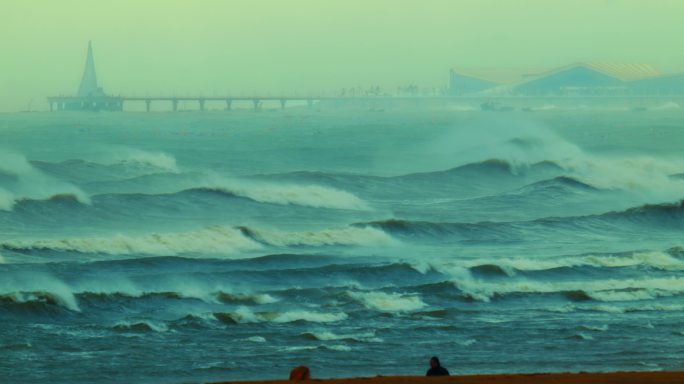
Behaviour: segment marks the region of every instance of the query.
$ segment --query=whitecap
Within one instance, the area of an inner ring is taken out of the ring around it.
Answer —
[[[426,305],[417,294],[403,294],[395,293],[373,292],[358,292],[352,291],[346,293],[352,298],[356,300],[369,309],[376,310],[382,312],[406,312],[415,311],[424,308]]]

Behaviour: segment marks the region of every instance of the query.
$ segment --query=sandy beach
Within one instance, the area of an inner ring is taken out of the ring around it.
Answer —
[[[511,384],[573,384],[577,383],[586,384],[642,384],[684,384],[684,372],[614,372],[612,373],[564,373],[542,374],[511,374],[489,375],[472,375],[437,377],[411,376],[390,376],[366,378],[320,379],[308,380],[312,382],[334,384],[406,384],[429,383],[442,384],[453,383],[483,384],[488,383]],[[268,384],[293,383],[288,380],[276,380],[274,381],[244,381],[220,382],[211,384]]]

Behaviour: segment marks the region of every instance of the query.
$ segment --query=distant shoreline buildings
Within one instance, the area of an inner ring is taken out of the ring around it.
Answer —
[[[651,96],[684,95],[684,73],[672,74],[663,74],[650,64],[602,63],[580,62],[551,70],[524,73],[499,70],[482,71],[478,70],[471,71],[456,69],[451,69],[449,77],[449,95],[454,96],[518,96],[553,97],[572,96]]]

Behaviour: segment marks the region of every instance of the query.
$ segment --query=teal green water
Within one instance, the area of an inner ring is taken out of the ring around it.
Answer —
[[[188,113],[0,114],[0,352],[0,376],[16,383],[128,382],[167,383],[285,377],[295,365],[308,365],[316,377],[404,374],[423,375],[428,357],[437,354],[452,373],[643,370],[684,369],[684,237],[684,155],[684,112],[674,104],[650,111],[568,110],[498,113],[471,111],[247,111]]]

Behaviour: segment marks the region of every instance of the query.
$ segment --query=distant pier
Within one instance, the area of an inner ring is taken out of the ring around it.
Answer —
[[[538,107],[546,105],[579,105],[596,103],[634,108],[651,106],[671,101],[684,106],[684,96],[640,96],[634,95],[612,96],[496,96],[458,96],[438,95],[436,96],[230,96],[218,97],[190,96],[178,97],[172,96],[142,97],[109,96],[101,97],[82,97],[60,96],[48,98],[51,111],[76,110],[89,111],[124,111],[124,105],[137,104],[136,110],[152,111],[154,104],[155,110],[178,111],[182,105],[184,110],[196,110],[203,111],[209,109],[207,103],[211,102],[214,109],[223,109],[229,111],[235,108],[237,102],[242,109],[261,110],[264,102],[268,102],[272,107],[284,109],[289,105],[305,106],[309,107],[350,108],[376,110],[390,109],[400,107],[429,107],[470,106],[477,109],[484,103],[495,103],[522,109],[528,107]]]
[[[366,92],[309,95],[265,94],[258,95],[190,96],[120,96],[109,95],[98,85],[92,47],[89,41],[84,71],[78,91],[75,96],[55,96],[47,98],[51,111],[123,111],[125,105],[138,105],[135,109],[148,111],[157,110],[169,111],[219,109],[229,110],[246,107],[258,111],[267,103],[272,108],[275,103],[275,108],[285,109],[288,105],[315,107],[350,108],[378,111],[395,108],[423,107],[432,108],[461,108],[495,110],[532,110],[547,106],[600,104],[641,110],[667,102],[674,102],[684,106],[684,76],[654,77],[648,79],[656,84],[641,85],[649,91],[639,92],[622,87],[564,87],[562,93],[538,90],[524,94],[497,93],[477,94],[461,94],[434,92],[430,94],[420,94],[414,92],[391,94],[381,92],[378,86]],[[662,89],[657,87],[663,80],[675,84],[682,83],[682,90],[674,86]],[[462,78],[452,72],[452,91],[459,89],[457,80]],[[578,72],[578,70],[588,71],[582,66],[576,66],[567,70]],[[554,79],[552,74],[541,80],[550,81]],[[483,108],[483,105],[498,105],[501,107]],[[208,108],[206,103],[211,103],[214,108]],[[216,108],[217,103],[225,107]]]

